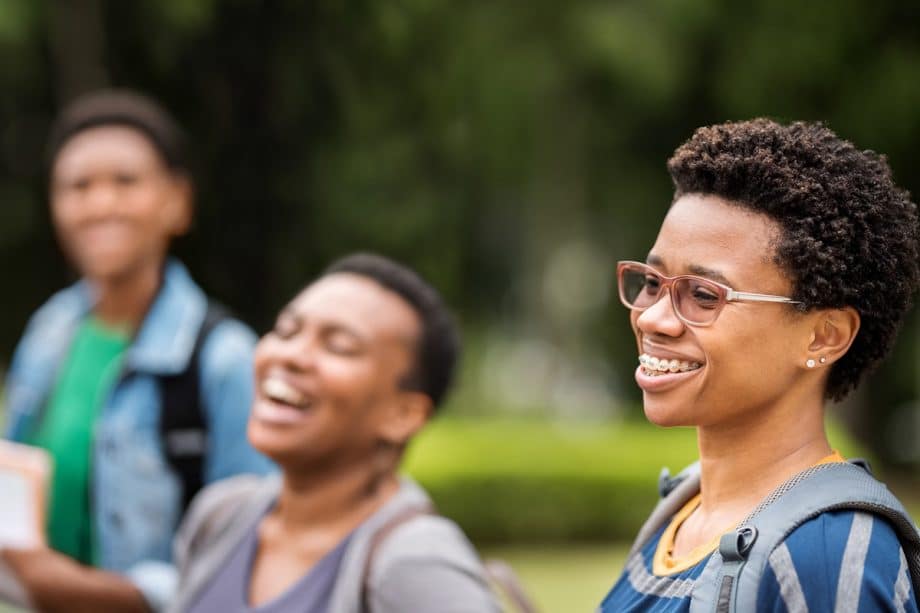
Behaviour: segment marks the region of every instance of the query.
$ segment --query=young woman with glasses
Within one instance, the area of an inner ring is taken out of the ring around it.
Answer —
[[[918,285],[918,213],[908,193],[894,185],[886,159],[870,151],[861,151],[820,124],[796,123],[786,126],[762,119],[699,129],[667,163],[677,191],[645,262],[621,261],[617,268],[620,299],[628,309],[637,344],[636,382],[642,390],[645,415],[660,426],[696,426],[699,446],[699,490],[632,551],[625,571],[601,605],[601,611],[688,611],[706,566],[719,552],[720,537],[736,528],[787,480],[820,464],[846,461],[828,443],[824,425],[825,400],[841,401],[889,350]],[[886,521],[871,514],[846,510],[825,512],[798,525],[770,558],[756,592],[757,611],[918,611],[900,538]]]

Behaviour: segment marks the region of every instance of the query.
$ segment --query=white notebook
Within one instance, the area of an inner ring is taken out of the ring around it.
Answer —
[[[0,547],[31,547],[45,544],[45,526],[47,491],[52,467],[51,458],[45,450],[31,446],[0,440],[0,498],[3,502],[0,506]]]

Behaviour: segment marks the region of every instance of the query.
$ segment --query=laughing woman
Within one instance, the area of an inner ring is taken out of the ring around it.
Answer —
[[[459,348],[454,325],[436,291],[410,269],[382,257],[358,254],[338,261],[290,302],[280,313],[274,327],[255,348],[254,371],[257,388],[247,431],[251,444],[281,466],[281,478],[237,477],[207,488],[194,502],[177,539],[177,563],[181,572],[180,594],[170,610],[183,613],[241,612],[264,613],[319,613],[492,612],[497,610],[476,553],[457,525],[430,511],[430,501],[419,485],[397,474],[402,454],[413,435],[421,429],[448,390]]]
[[[700,461],[676,480],[663,479],[663,499],[635,543],[625,571],[601,605],[602,611],[917,611],[918,534],[900,504],[862,468],[848,462],[830,447],[824,428],[824,401],[841,401],[889,350],[918,285],[918,216],[909,194],[894,185],[885,159],[870,151],[861,151],[820,124],[796,123],[786,126],[762,119],[703,128],[677,150],[667,165],[677,192],[645,262],[621,262],[618,266],[619,297],[629,309],[640,356],[636,375],[648,420],[660,426],[696,426]]]

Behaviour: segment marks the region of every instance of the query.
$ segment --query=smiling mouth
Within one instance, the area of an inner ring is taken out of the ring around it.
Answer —
[[[296,409],[303,411],[309,410],[314,404],[313,399],[280,378],[270,377],[263,380],[260,386],[261,393],[274,402]]]
[[[639,356],[640,365],[644,374],[651,377],[674,373],[680,373],[693,371],[702,367],[701,362],[660,358],[644,353]]]

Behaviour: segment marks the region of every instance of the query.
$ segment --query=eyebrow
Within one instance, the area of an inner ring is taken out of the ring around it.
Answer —
[[[729,279],[719,271],[696,264],[691,264],[687,266],[689,272],[695,275],[704,277],[723,284],[733,288],[735,287]],[[649,254],[646,259],[647,264],[660,267],[664,267],[664,262],[662,258],[654,254]]]

